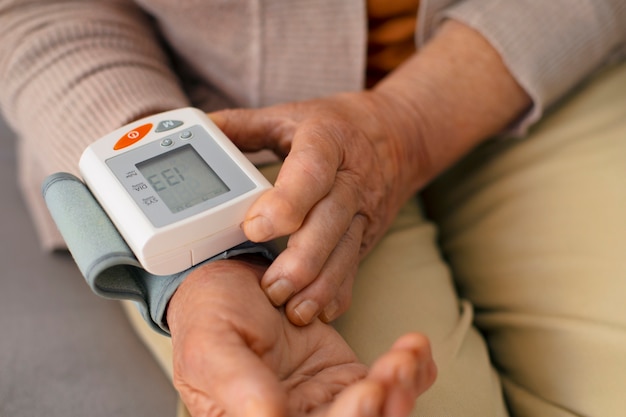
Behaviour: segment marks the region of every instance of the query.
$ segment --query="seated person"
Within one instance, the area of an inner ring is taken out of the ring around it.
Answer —
[[[618,415],[625,372],[623,323],[626,311],[615,295],[623,292],[624,189],[616,178],[623,178],[624,64],[607,65],[624,57],[626,10],[620,1],[511,3],[470,1],[375,2],[268,3],[260,10],[251,4],[115,0],[83,2],[16,2],[0,11],[0,30],[6,41],[0,49],[2,107],[21,138],[22,175],[27,195],[35,195],[45,175],[58,171],[74,171],[84,146],[103,134],[141,116],[192,104],[207,111],[238,107],[259,108],[211,113],[213,119],[243,151],[270,149],[285,159],[273,188],[252,207],[242,228],[257,243],[288,235],[288,245],[271,265],[250,256],[206,264],[191,271],[155,322],[171,335],[171,342],[140,329],[166,363],[173,361],[173,380],[192,415],[312,414],[485,416]],[[374,51],[397,40],[396,63],[381,67]],[[419,49],[406,53],[406,32],[411,43],[416,29]],[[30,198],[35,216],[43,211],[39,197]],[[497,135],[512,135],[523,139],[489,140]],[[440,373],[430,389],[435,372],[428,345]],[[366,84],[364,63],[374,70]],[[548,107],[555,112],[537,124]],[[392,18],[397,31],[385,32]],[[368,61],[366,37],[372,42]],[[368,374],[359,361],[372,366]],[[366,12],[371,24],[366,35]]]

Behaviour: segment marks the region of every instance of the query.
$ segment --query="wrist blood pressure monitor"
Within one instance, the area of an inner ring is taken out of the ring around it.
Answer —
[[[240,226],[249,207],[271,185],[255,167],[201,110],[185,108],[151,116],[129,124],[101,138],[88,147],[81,157],[79,165],[83,179],[146,271],[158,275],[177,273],[247,240]]]

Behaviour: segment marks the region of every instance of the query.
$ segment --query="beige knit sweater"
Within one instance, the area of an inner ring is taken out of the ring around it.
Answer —
[[[62,246],[61,239],[48,217],[38,190],[45,175],[58,171],[77,172],[77,160],[87,144],[105,133],[142,115],[191,104],[209,111],[228,106],[253,107],[359,89],[363,86],[367,28],[364,0],[63,0],[0,0],[0,104],[3,115],[19,135],[20,179],[45,247]],[[441,20],[447,17],[460,20],[482,32],[501,53],[509,69],[534,100],[534,106],[517,127],[520,133],[541,117],[543,111],[592,72],[615,57],[623,57],[626,49],[626,0],[463,0],[423,0],[420,4],[417,39],[418,47],[429,40]]]

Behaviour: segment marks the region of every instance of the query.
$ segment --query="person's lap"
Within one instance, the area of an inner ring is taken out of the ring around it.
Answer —
[[[626,384],[626,305],[621,297],[626,291],[626,186],[626,64],[599,75],[532,131],[527,139],[493,142],[482,147],[435,183],[426,194],[429,210],[440,226],[442,250],[451,267],[460,296],[471,301],[476,311],[475,323],[485,337],[493,363],[501,378],[507,403],[513,416],[621,416],[626,405],[623,388]]]
[[[352,307],[335,325],[365,362],[370,362],[390,346],[399,335],[409,331],[420,331],[430,336],[440,373],[437,382],[417,403],[414,416],[507,416],[502,397],[502,387],[512,416],[618,415],[626,405],[619,391],[626,383],[626,305],[618,298],[626,292],[626,265],[619,253],[626,245],[626,193],[622,179],[626,177],[626,65],[619,68],[604,74],[535,128],[527,139],[492,142],[481,147],[429,188],[424,198],[435,222],[425,219],[414,201],[406,206],[387,235],[361,265],[355,284]],[[167,370],[171,359],[169,340],[144,329],[139,330]],[[134,320],[137,328],[144,327],[140,320]]]
[[[459,302],[449,269],[440,256],[436,240],[436,230],[432,223],[424,219],[416,202],[410,202],[403,209],[389,232],[376,248],[364,261],[355,280],[352,305],[349,311],[334,324],[364,362],[370,363],[404,333],[414,331],[426,334],[431,341],[439,373],[434,386],[418,400],[413,416],[503,416],[504,412],[498,380],[490,365],[487,350],[481,337],[472,326],[473,312],[470,303]]]

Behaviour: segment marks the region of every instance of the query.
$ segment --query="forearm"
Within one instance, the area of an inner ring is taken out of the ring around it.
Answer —
[[[497,51],[477,32],[460,23],[451,20],[443,23],[437,36],[411,59],[376,86],[371,94],[384,103],[383,125],[389,128],[388,136],[396,146],[394,154],[396,174],[403,186],[401,198],[406,198],[422,187],[481,142],[500,132],[517,119],[531,104],[530,98],[510,74]]]
[[[548,2],[540,0],[526,0],[511,2],[496,0],[464,0],[456,2],[435,14],[431,10],[421,10],[424,20],[418,25],[420,46],[429,40],[441,19],[449,18],[464,23],[480,32],[499,53],[514,77],[532,98],[532,106],[508,131],[513,135],[524,135],[528,128],[539,120],[546,110],[592,73],[613,60],[626,58],[626,3],[622,0],[553,0]],[[438,0],[424,2],[425,9],[436,6]]]

